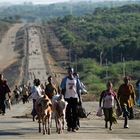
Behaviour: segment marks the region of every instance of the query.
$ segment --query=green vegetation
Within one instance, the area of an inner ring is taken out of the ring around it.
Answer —
[[[140,58],[139,51],[140,53],[140,32],[139,34],[140,28],[140,6],[136,5],[133,5],[129,6],[124,6],[119,8],[111,9],[99,9],[99,8],[92,14],[87,15],[80,17],[67,16],[63,18],[58,18],[56,22],[53,22],[55,32],[59,38],[68,49],[72,44],[74,46],[73,51],[78,54],[79,57],[87,57],[96,59],[99,63],[100,59],[100,54],[102,51],[102,58],[105,63],[105,59],[106,59],[110,62],[118,62],[122,61],[122,57],[124,57],[126,61],[131,60],[139,60]]]
[[[88,87],[89,91],[92,93],[100,93],[103,88],[105,88],[105,82],[108,80],[112,80],[114,84],[116,89],[122,80],[122,79],[125,74],[131,76],[133,80],[135,80],[140,77],[140,69],[139,65],[140,55],[139,56],[140,48],[140,5],[126,5],[121,7],[115,8],[98,8],[91,14],[87,14],[83,16],[77,17],[69,15],[62,18],[58,18],[49,23],[59,39],[67,49],[71,48],[72,52],[71,56],[73,63],[73,65],[77,65],[77,69],[80,74],[80,76],[84,82]],[[75,54],[78,58],[78,64],[74,63],[75,59]]]
[[[106,81],[110,80],[113,82],[114,88],[117,92],[117,90],[119,86],[123,81],[124,74],[124,70],[125,70],[125,74],[131,76],[133,80],[132,82],[135,84],[135,79],[139,78],[140,76],[140,61],[128,61],[124,63],[119,62],[114,64],[110,64],[107,66],[105,65],[101,66],[93,59],[88,58],[88,59],[83,58],[79,60],[77,67],[79,74],[80,72],[80,77],[83,82],[84,80],[85,85],[87,85],[89,92],[89,93],[93,93],[97,95],[95,96],[98,97],[100,93],[103,89],[105,89],[106,84],[105,86]],[[74,63],[74,67],[76,66]]]
[[[28,21],[30,22],[44,20],[56,17],[62,17],[71,14],[78,16],[88,13],[94,12],[95,8],[100,7],[115,7],[124,5],[130,3],[128,4],[136,3],[140,3],[139,1],[135,2],[129,0],[127,1],[119,1],[106,2],[108,1],[102,2],[97,2],[95,3],[91,1],[83,2],[71,2],[61,3],[46,5],[35,5],[31,4],[17,5],[9,6],[6,8],[2,8],[0,11],[0,18],[11,18],[15,19],[16,18],[20,18],[24,21]]]

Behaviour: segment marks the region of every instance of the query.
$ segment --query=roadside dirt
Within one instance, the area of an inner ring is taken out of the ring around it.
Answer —
[[[1,71],[10,65],[14,63],[17,59],[18,53],[14,51],[15,41],[16,33],[20,28],[20,27],[24,26],[21,24],[16,24],[12,26],[5,35],[0,44],[0,71]]]

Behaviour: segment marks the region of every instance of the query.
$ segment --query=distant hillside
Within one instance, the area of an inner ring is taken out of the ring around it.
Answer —
[[[102,52],[103,61],[105,62],[105,58],[109,60],[107,61],[114,62],[112,63],[122,61],[122,57],[124,57],[126,61],[127,60],[140,60],[140,54],[139,56],[140,48],[140,13],[140,5],[127,5],[122,7],[107,9],[109,8],[97,8],[94,12],[93,14],[89,14],[81,17],[67,16],[63,18],[59,18],[55,21],[50,24],[54,24],[54,30],[59,38],[68,49],[71,46],[76,46],[71,50],[74,52],[80,57],[91,58],[96,59],[99,63],[100,59],[100,53]]]
[[[24,20],[31,21],[39,20],[43,18],[43,19],[47,18],[48,19],[60,16],[64,16],[72,14],[73,15],[78,16],[82,15],[86,13],[90,13],[94,12],[95,8],[100,7],[115,7],[124,5],[129,3],[130,4],[135,2],[125,1],[120,1],[106,2],[108,1],[102,2],[96,2],[96,3],[91,1],[87,1],[85,2],[81,2],[65,3],[61,3],[46,5],[35,5],[31,4],[23,5],[18,5],[10,6],[7,8],[2,9],[4,10],[0,10],[0,18],[5,18],[9,17],[18,16]],[[137,3],[139,3],[138,1]]]
[[[57,36],[62,43],[69,51],[69,56],[72,61],[71,63],[80,74],[81,80],[86,84],[88,89],[90,93],[94,93],[98,96],[101,91],[105,88],[105,83],[108,79],[112,81],[116,90],[122,81],[122,80],[125,75],[130,75],[134,81],[140,77],[140,26],[140,5],[126,5],[121,7],[113,8],[98,8],[91,14],[87,14],[83,16],[78,17],[72,16],[66,16],[63,18],[58,18],[49,23]]]
[[[1,20],[0,21],[0,43],[1,41],[1,40],[5,33],[9,28],[12,24],[8,22]]]

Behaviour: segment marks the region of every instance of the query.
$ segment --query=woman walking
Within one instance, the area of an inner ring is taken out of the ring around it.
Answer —
[[[112,83],[110,82],[111,81],[107,82],[107,89],[102,92],[100,96],[99,105],[100,109],[101,108],[102,100],[103,102],[103,108],[105,119],[105,128],[108,128],[108,122],[110,123],[109,130],[112,130],[112,123],[117,123],[116,116],[114,112],[115,102],[116,101],[118,109],[119,108],[120,108],[118,100],[116,96],[116,93],[114,92]]]

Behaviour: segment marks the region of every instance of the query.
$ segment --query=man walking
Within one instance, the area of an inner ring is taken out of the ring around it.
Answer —
[[[7,84],[6,80],[3,79],[3,75],[1,73],[0,76],[0,114],[1,112],[3,116],[5,113],[5,107],[6,109],[5,105],[6,95],[7,93],[9,98],[11,97],[10,93],[10,89],[8,85]]]
[[[73,68],[69,67],[68,70],[68,76],[66,76],[66,77],[62,79],[61,86],[62,92],[61,92],[64,96],[65,99],[68,103],[66,110],[66,114],[67,128],[68,126],[67,130],[70,131],[71,131],[75,132],[77,127],[77,122],[78,118],[77,111],[77,106],[79,102],[80,104],[81,100],[81,96],[79,91],[81,88],[80,82],[73,76],[73,72],[74,72]]]

